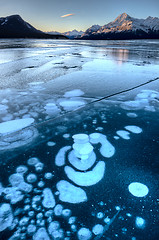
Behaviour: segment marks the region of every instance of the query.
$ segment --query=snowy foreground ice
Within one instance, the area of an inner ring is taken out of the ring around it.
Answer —
[[[143,52],[146,48],[144,44],[139,50],[136,41],[132,47],[131,41],[122,43],[122,49],[118,49],[119,45],[109,41],[109,50],[104,41],[96,42],[96,47],[92,41],[82,42],[60,41],[61,46],[56,42],[43,41],[39,43],[35,41],[36,50],[26,48],[26,58],[21,58],[21,49],[15,48],[14,52],[19,51],[19,55],[8,57],[4,54],[4,59],[0,65],[1,73],[8,82],[0,83],[3,89],[0,93],[0,154],[1,158],[0,191],[0,239],[11,240],[94,240],[102,239],[109,240],[157,240],[159,235],[158,224],[159,220],[158,209],[158,172],[157,168],[158,150],[159,91],[155,82],[132,91],[125,92],[101,101],[95,100],[107,95],[114,95],[114,91],[125,90],[128,79],[131,71],[138,80],[143,76],[142,83],[156,76],[157,70],[156,64],[158,55],[153,58],[145,56]],[[111,75],[119,77],[119,85],[110,85]],[[24,86],[19,86],[20,80],[25,76],[25,81]],[[125,86],[120,86],[122,77],[126,84]],[[134,87],[134,83],[131,78],[129,87]],[[141,57],[134,61],[135,53]],[[132,53],[128,62],[128,50]],[[147,60],[154,62],[151,67]],[[85,87],[85,78],[89,80]],[[7,70],[5,66],[13,66]],[[96,79],[99,84],[92,83]],[[44,45],[44,52],[40,44]],[[117,65],[113,65],[113,58]],[[117,72],[111,73],[117,68]],[[151,52],[155,55],[152,47]],[[109,80],[107,85],[105,79]],[[9,83],[12,87],[8,88]]]

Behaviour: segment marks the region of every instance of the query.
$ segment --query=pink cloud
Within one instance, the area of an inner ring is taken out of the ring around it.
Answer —
[[[62,17],[63,18],[75,15],[76,14],[67,14],[60,17]]]

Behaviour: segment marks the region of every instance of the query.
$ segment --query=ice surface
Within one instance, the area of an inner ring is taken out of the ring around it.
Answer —
[[[3,203],[0,207],[0,232],[3,231],[9,227],[11,227],[13,221],[13,217],[12,210],[10,204],[6,203]]]
[[[92,235],[91,231],[87,228],[82,228],[78,231],[77,235],[79,240],[90,240],[92,236]]]
[[[129,134],[130,135],[131,134],[127,131],[123,130],[118,130],[116,133],[117,135],[126,140],[129,140],[130,138]]]
[[[55,163],[57,166],[61,166],[65,165],[65,156],[68,150],[69,151],[71,148],[71,146],[66,146],[62,148],[61,148],[57,154],[55,158]]]
[[[132,125],[128,125],[130,126],[125,126],[124,128],[129,131],[133,133],[138,134],[142,132],[142,129],[140,127]]]
[[[141,183],[137,182],[134,182],[132,183],[128,186],[129,193],[130,192],[133,196],[138,197],[145,197],[149,192],[149,190],[147,186]]]
[[[0,134],[5,134],[15,132],[22,129],[27,127],[33,123],[34,121],[34,119],[32,118],[24,118],[26,119],[21,119],[9,121],[2,123],[0,123]]]
[[[64,94],[64,97],[68,98],[73,97],[78,97],[83,95],[85,93],[81,90],[79,89],[75,89],[70,91],[69,91]]]
[[[89,186],[93,185],[97,183],[103,178],[105,171],[105,163],[103,161],[99,161],[93,169],[93,170],[86,172],[80,172],[76,171],[72,168],[68,166],[67,165],[64,169],[66,174],[68,178],[76,184],[80,186]]]
[[[55,205],[55,199],[52,192],[50,188],[45,188],[43,191],[43,198],[42,205],[46,208],[53,208]]]
[[[70,183],[64,180],[62,180],[58,182],[57,185],[56,185],[59,192],[60,193],[59,198],[61,201],[75,204],[78,203],[84,202],[87,201],[87,197],[85,192],[82,188],[78,187],[76,187]]]

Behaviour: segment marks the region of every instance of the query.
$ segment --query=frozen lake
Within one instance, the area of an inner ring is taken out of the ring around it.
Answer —
[[[159,238],[159,207],[159,182],[158,178],[159,168],[158,160],[159,138],[159,40],[115,41],[35,40],[11,39],[12,40],[0,39],[0,162],[1,166],[0,181],[0,239],[8,240],[27,239],[40,240],[44,239],[85,240],[94,239],[117,240],[155,240]]]

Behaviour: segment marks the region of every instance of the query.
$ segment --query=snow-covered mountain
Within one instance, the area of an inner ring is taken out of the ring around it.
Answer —
[[[82,37],[88,35],[88,36],[95,32],[96,32],[102,27],[99,25],[93,25],[85,31],[82,36]]]
[[[79,37],[83,36],[81,35],[85,33],[82,31],[77,31],[75,28],[74,30],[66,32],[63,33],[64,36],[66,36],[71,39],[77,38],[81,38]]]
[[[66,38],[65,36],[57,35],[50,35],[38,30],[28,23],[23,20],[19,15],[10,15],[12,16],[4,17],[0,18],[0,38],[49,38],[53,39],[58,38]]]
[[[85,33],[82,36],[83,39],[125,39],[152,38],[159,38],[159,18],[155,17],[154,18],[149,16],[148,18],[144,19],[140,19],[134,18],[125,13],[124,13],[120,15],[115,19],[115,20],[103,26],[92,31],[89,29],[93,29],[93,25],[91,28],[87,29]]]
[[[75,28],[74,30],[65,32],[63,33],[58,32],[54,31],[46,32],[49,34],[61,34],[68,37],[70,39],[80,38],[82,35],[83,34],[85,33],[82,31],[77,31]]]

